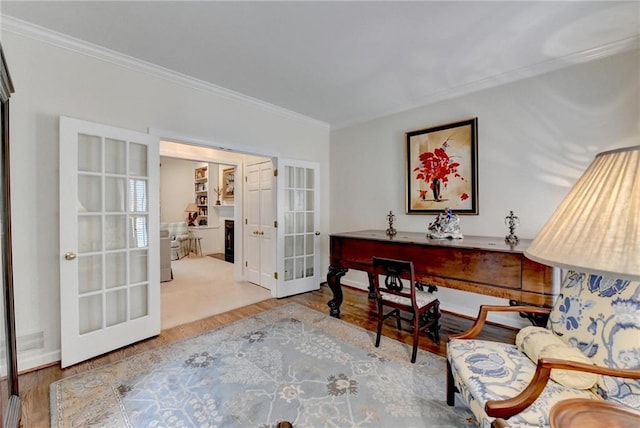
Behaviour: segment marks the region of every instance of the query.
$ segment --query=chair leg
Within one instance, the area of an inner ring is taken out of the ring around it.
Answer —
[[[452,372],[450,364],[447,359],[446,366],[447,371],[446,386],[446,401],[449,406],[455,406],[455,393],[456,389],[455,386]]]
[[[377,331],[375,347],[379,347],[381,335],[383,318],[384,318],[382,304],[378,303],[378,316]]]
[[[432,334],[435,344],[439,345],[440,343],[439,331],[440,327],[439,318],[440,318],[439,303],[438,301],[435,301],[432,309],[433,313],[434,321],[433,325],[431,326],[431,330]]]
[[[416,314],[414,314],[413,321],[414,326],[412,327],[414,328],[413,335],[413,345],[411,363],[415,363],[417,355],[417,351],[419,339],[420,331],[420,317]]]

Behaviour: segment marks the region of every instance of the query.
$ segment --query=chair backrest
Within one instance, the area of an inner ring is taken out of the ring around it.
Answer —
[[[547,327],[565,342],[578,348],[597,365],[615,368],[640,369],[640,282],[605,277],[574,272],[568,272],[565,280],[560,289],[559,295],[550,315]],[[634,406],[640,401],[640,381],[600,376],[597,386],[598,393],[606,399]]]
[[[409,261],[396,260],[387,258],[373,257],[374,277],[374,289],[379,300],[382,292],[411,299],[412,305],[416,307],[415,288],[415,276],[413,263]]]
[[[187,234],[189,230],[186,222],[182,221],[183,222],[160,223],[160,230],[168,230],[170,238],[173,239],[180,236]]]

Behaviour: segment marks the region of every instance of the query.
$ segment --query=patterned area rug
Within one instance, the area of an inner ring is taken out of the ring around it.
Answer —
[[[383,336],[380,348],[374,348],[375,334],[295,303],[290,303],[192,338],[133,356],[113,364],[57,381],[50,386],[52,427],[88,426],[139,427],[275,427],[279,421],[291,421],[295,427],[345,426],[398,427],[450,427],[473,426],[471,413],[463,406],[447,407],[445,400],[445,359],[419,349],[416,364],[410,364],[411,347]]]

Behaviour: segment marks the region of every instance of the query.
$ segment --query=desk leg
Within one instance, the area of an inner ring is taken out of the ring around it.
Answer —
[[[374,274],[369,272],[367,273],[369,282],[368,295],[368,299],[372,300],[376,300],[376,296],[374,284]]]
[[[330,310],[330,315],[333,317],[339,318],[340,314],[340,307],[343,301],[343,295],[340,282],[341,277],[345,275],[348,269],[340,267],[334,266],[330,266],[327,275],[327,282],[332,292],[334,297],[328,303]]]

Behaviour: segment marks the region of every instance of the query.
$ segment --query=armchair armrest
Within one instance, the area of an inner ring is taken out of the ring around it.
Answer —
[[[580,371],[609,376],[636,379],[640,379],[640,370],[636,369],[617,369],[564,360],[549,358],[540,358],[537,364],[535,373],[530,383],[521,393],[514,397],[506,400],[491,400],[486,403],[485,408],[487,415],[498,418],[508,418],[519,413],[531,405],[538,397],[545,387],[550,377],[551,369],[559,369]]]
[[[471,339],[477,336],[482,330],[485,324],[489,312],[524,312],[534,314],[549,314],[551,310],[550,308],[530,306],[510,306],[488,305],[482,305],[480,307],[478,315],[474,323],[467,331],[457,334],[449,336],[449,340],[454,339]]]

